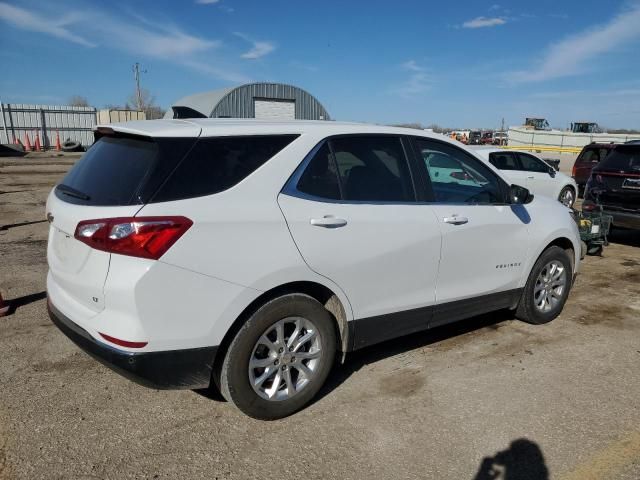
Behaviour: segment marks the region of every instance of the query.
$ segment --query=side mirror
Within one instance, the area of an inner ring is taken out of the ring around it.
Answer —
[[[549,174],[553,179],[556,175],[556,171],[554,167],[552,166],[550,166],[548,172]]]
[[[511,204],[527,204],[531,202],[534,197],[529,190],[524,187],[514,184],[510,186],[509,196],[509,200]]]

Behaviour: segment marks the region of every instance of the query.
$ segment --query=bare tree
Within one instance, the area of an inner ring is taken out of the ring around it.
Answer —
[[[67,104],[71,106],[84,107],[88,107],[90,106],[88,101],[87,98],[79,95],[74,95],[70,97],[69,98]]]
[[[156,119],[164,117],[165,110],[163,109],[155,103],[155,96],[150,93],[147,89],[141,88],[140,91],[140,105],[138,105],[138,98],[135,93],[130,96],[127,101],[125,107],[129,109],[144,111],[147,119]]]

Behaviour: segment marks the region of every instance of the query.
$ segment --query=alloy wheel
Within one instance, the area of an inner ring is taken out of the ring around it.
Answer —
[[[545,265],[540,272],[536,280],[534,288],[534,304],[539,311],[546,313],[555,309],[560,303],[566,287],[567,281],[567,275],[564,265],[560,262],[554,260]]]
[[[315,376],[319,368],[322,355],[322,342],[317,328],[310,320],[299,317],[289,317],[280,320],[273,324],[260,336],[253,349],[249,363],[249,381],[254,391],[262,398],[272,401],[281,401],[289,399],[305,388]]]

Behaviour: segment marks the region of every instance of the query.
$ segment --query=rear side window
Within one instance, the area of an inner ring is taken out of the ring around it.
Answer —
[[[617,146],[600,164],[599,169],[610,170],[633,173],[640,173],[640,148],[636,146]]]
[[[298,191],[317,197],[333,200],[372,202],[415,202],[415,195],[407,159],[399,137],[385,136],[358,135],[333,138],[323,144],[310,161],[301,176],[296,187]]]
[[[603,148],[590,148],[583,152],[580,158],[580,163],[598,163],[602,160],[608,155],[609,149]]]
[[[103,206],[116,206],[144,204],[155,190],[180,160],[193,143],[195,139],[165,138],[157,141],[144,137],[107,137],[99,138],[94,144],[69,172],[55,190],[56,195],[66,202],[86,205]]]
[[[519,170],[519,167],[513,154],[509,152],[493,152],[495,153],[490,153],[489,158],[490,163],[500,170]]]
[[[196,197],[214,194],[225,190],[237,184],[256,170],[293,141],[298,135],[273,135],[269,136],[242,136],[201,138],[182,161],[153,198],[153,202],[162,202]]]
[[[298,191],[314,196],[334,200],[338,200],[341,198],[340,193],[339,181],[335,163],[332,157],[327,143],[324,143],[311,160],[299,180],[297,187]]]
[[[340,177],[340,181],[344,200],[351,201],[410,202],[415,200],[412,181],[407,160],[399,137],[389,136],[350,136],[332,139],[330,143],[335,159]]]

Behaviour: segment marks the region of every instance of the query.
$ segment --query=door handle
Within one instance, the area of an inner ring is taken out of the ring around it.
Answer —
[[[468,218],[459,216],[453,216],[451,217],[444,217],[443,220],[446,223],[455,225],[459,225],[468,223]]]
[[[345,226],[348,222],[344,219],[339,218],[329,215],[327,215],[321,218],[313,218],[309,221],[311,225],[316,226],[327,228],[337,228]]]
[[[530,179],[534,179],[534,176],[529,176],[526,178]]]

